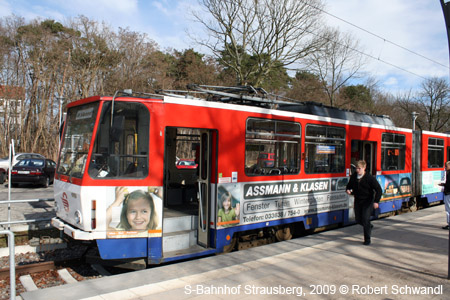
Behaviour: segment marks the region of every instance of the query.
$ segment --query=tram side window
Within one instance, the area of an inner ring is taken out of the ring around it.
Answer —
[[[257,175],[270,175],[293,174],[298,174],[300,170],[300,154],[301,127],[299,123],[262,119],[250,118],[247,120],[246,133],[245,167],[246,175],[252,176]]]
[[[339,173],[345,171],[345,129],[343,128],[329,126],[307,125],[306,127],[305,140],[306,147],[305,164],[305,172],[309,174],[324,173]]]
[[[405,170],[405,152],[406,150],[405,135],[390,133],[383,133],[382,136],[381,150],[382,154],[381,161],[381,167],[383,171],[390,170]]]
[[[443,139],[435,138],[430,137],[429,139],[428,137],[428,167],[431,168],[442,168],[444,165],[444,141]]]
[[[148,110],[145,106],[139,103],[126,102],[114,102],[114,108],[113,121],[111,127],[111,103],[106,103],[103,107],[89,167],[89,175],[94,178],[105,178],[109,179],[124,178],[144,178],[148,175],[149,145],[149,120],[150,118]]]

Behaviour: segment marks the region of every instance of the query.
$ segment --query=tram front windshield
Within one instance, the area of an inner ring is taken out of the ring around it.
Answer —
[[[60,174],[81,178],[86,166],[86,162],[90,144],[96,119],[99,103],[93,103],[82,106],[69,108],[66,119],[66,123],[57,172]]]
[[[58,173],[64,175],[81,179],[86,170],[90,177],[96,179],[145,178],[148,174],[149,132],[149,111],[143,104],[135,102],[116,102],[114,106],[109,101],[103,104],[92,148],[90,147],[97,115],[99,104],[95,103],[72,108],[68,112],[64,137],[59,162]],[[89,149],[93,150],[89,156]]]

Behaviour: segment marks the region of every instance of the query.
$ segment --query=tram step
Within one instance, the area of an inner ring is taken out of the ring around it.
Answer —
[[[164,233],[163,240],[163,249],[164,253],[168,252],[177,251],[184,249],[188,249],[189,248],[197,243],[197,230],[185,230],[181,231],[169,233]]]
[[[216,249],[206,248],[202,247],[198,245],[194,245],[189,248],[175,251],[168,252],[164,252],[164,257],[167,258],[179,257],[183,256],[188,255],[203,253],[206,251],[213,253],[215,250]]]
[[[194,215],[184,215],[186,216],[181,216],[166,218],[164,218],[163,228],[164,234],[169,233],[188,230],[196,230],[198,226],[198,216]]]

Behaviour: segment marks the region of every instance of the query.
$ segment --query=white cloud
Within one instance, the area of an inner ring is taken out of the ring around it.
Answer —
[[[396,77],[390,77],[385,80],[384,80],[383,84],[387,85],[388,86],[396,86],[398,85],[398,81]]]
[[[159,1],[153,1],[152,3],[152,7],[153,5],[157,10],[161,12],[165,15],[167,16],[170,15],[170,12],[164,4]]]

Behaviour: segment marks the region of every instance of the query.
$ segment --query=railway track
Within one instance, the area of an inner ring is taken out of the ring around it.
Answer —
[[[69,249],[71,250],[52,251],[52,253],[34,253],[16,254],[16,261],[17,264],[15,268],[16,276],[16,295],[29,291],[57,286],[100,277],[106,274],[93,268],[90,264],[85,263],[84,258],[79,256],[80,251]],[[5,267],[4,258],[1,259],[2,263],[0,269],[0,300],[10,299],[10,271],[9,266]],[[66,257],[70,252],[77,257]]]
[[[54,261],[50,261],[46,262],[36,263],[25,265],[20,265],[15,268],[16,275],[21,275],[35,273],[47,271],[55,269],[55,265]],[[10,274],[10,268],[8,267],[9,268],[4,268],[0,269],[0,279],[5,279],[9,278]]]
[[[61,285],[69,283],[73,283],[81,280],[85,280],[84,277],[77,274],[70,268],[58,268],[52,260],[47,262],[34,263],[26,265],[16,266],[16,295],[19,295],[24,292],[40,289],[44,289],[49,287]],[[2,293],[1,291],[0,299],[9,299],[10,295],[10,287],[9,268],[4,268],[0,270],[0,282]]]

